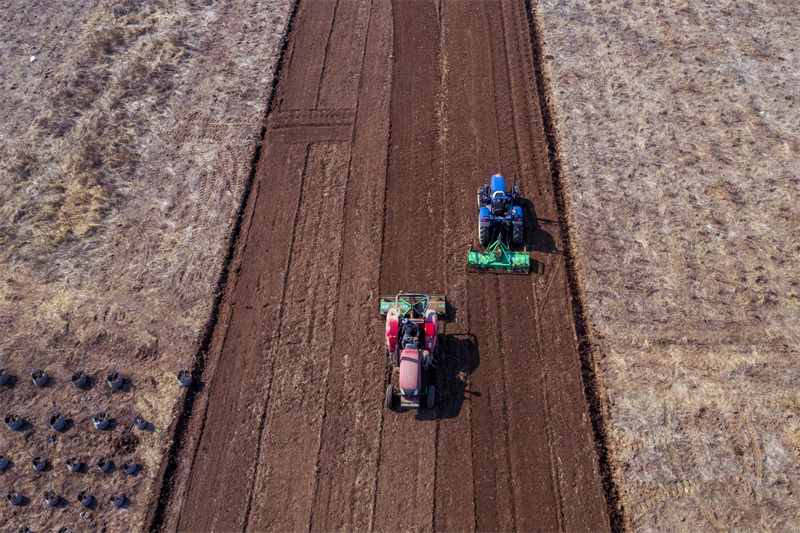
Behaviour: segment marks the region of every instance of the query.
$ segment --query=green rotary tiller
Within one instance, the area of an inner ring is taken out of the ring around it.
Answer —
[[[470,247],[466,262],[467,267],[469,271],[480,272],[493,272],[524,274],[528,274],[530,269],[530,260],[528,252],[511,251],[503,241],[502,237],[498,237],[488,248],[486,252],[481,252],[474,250]]]

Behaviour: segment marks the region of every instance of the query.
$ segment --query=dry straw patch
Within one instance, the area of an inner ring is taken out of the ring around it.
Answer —
[[[248,0],[234,4],[205,0],[63,2],[49,7],[13,0],[0,11],[0,129],[0,366],[20,378],[14,388],[0,388],[0,415],[15,411],[34,425],[22,435],[0,430],[0,453],[13,459],[16,467],[0,476],[0,492],[13,487],[38,503],[45,481],[70,499],[75,495],[63,464],[66,452],[89,460],[100,452],[124,456],[126,435],[137,435],[136,458],[143,466],[141,476],[115,479],[115,490],[126,490],[132,502],[126,513],[109,513],[101,507],[76,522],[65,523],[64,513],[36,513],[37,505],[17,509],[0,505],[0,523],[51,531],[65,525],[81,530],[140,531],[157,488],[154,482],[170,442],[169,428],[183,393],[173,376],[178,369],[191,368],[210,316],[225,253],[258,141],[277,58],[292,0]],[[52,440],[45,417],[52,408],[60,409],[76,426]],[[55,466],[46,479],[29,473],[27,453],[48,454]],[[105,409],[120,425],[104,435],[89,430],[91,412]],[[111,395],[102,380],[111,369],[119,370],[132,386],[126,393]],[[98,380],[96,387],[81,393],[68,384],[71,372],[81,367]],[[35,390],[26,375],[39,367],[55,378],[49,388]],[[157,430],[131,434],[132,417],[140,411]],[[113,489],[98,484],[99,495]]]
[[[637,530],[800,530],[800,431],[797,389],[800,384],[799,270],[800,184],[800,102],[796,91],[800,81],[800,9],[795,2],[679,2],[543,0],[537,6],[551,108],[554,112],[580,280],[594,339],[599,378],[606,393],[612,452],[628,526]]]

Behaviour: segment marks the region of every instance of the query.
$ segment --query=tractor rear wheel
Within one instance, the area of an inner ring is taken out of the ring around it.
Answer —
[[[513,231],[512,239],[514,244],[521,244],[523,241],[523,226],[514,226]]]
[[[393,389],[391,385],[388,385],[387,388],[386,393],[385,404],[387,409],[391,410],[393,406],[394,400],[394,396]]]
[[[479,239],[480,245],[485,247],[489,244],[490,234],[490,227],[481,227],[480,216],[479,218],[478,227]]]
[[[435,386],[431,385],[427,387],[426,401],[426,405],[428,409],[433,409],[435,402]]]

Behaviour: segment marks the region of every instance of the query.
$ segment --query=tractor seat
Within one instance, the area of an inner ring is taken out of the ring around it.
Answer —
[[[492,212],[495,217],[503,217],[507,216],[509,203],[507,198],[494,198],[492,201]]]

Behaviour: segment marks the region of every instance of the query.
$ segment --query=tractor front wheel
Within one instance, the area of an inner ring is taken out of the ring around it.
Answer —
[[[426,405],[428,409],[433,409],[435,402],[435,386],[431,385],[427,387],[426,401]]]
[[[521,244],[523,241],[523,226],[514,226],[513,231],[512,239],[514,244]]]
[[[386,408],[390,410],[392,409],[394,401],[394,394],[393,389],[391,385],[387,386],[385,401]]]

